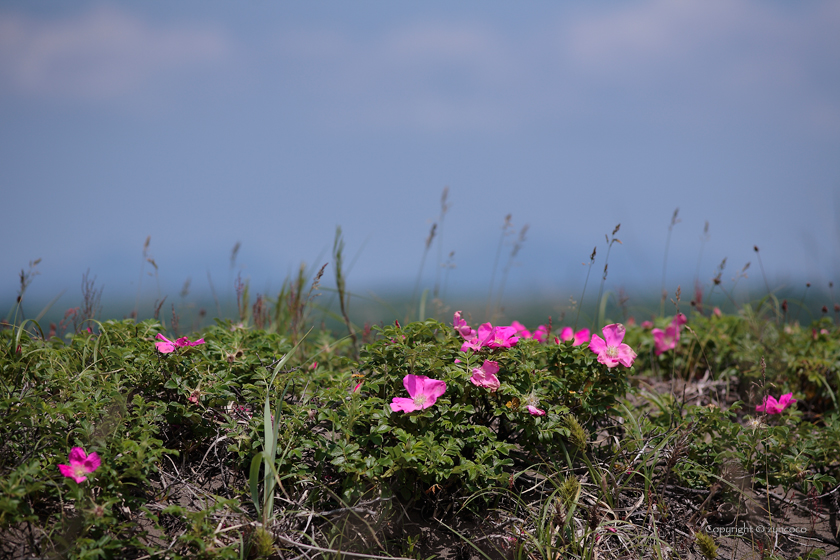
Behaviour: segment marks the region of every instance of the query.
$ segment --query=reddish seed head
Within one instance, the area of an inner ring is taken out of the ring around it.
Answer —
[[[807,284],[806,282],[806,288],[810,288],[811,285],[809,281]]]
[[[755,252],[759,252],[759,248],[755,245],[754,246],[754,250]]]
[[[828,312],[828,309],[826,305],[822,306],[822,309],[821,309],[824,314]]]
[[[788,304],[786,298],[782,303],[782,310],[785,312],[787,312],[788,308]]]
[[[835,303],[834,306],[834,311],[836,312],[840,312],[840,304]]]

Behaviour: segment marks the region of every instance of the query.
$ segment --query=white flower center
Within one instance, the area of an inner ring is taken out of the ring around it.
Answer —
[[[612,345],[608,346],[607,346],[605,351],[606,355],[610,357],[611,358],[616,358],[618,355],[618,348],[615,346],[610,346]]]
[[[427,395],[423,394],[416,395],[413,399],[414,404],[418,406],[422,406],[427,400]]]

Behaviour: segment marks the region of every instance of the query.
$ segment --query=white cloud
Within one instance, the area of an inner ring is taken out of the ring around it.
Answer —
[[[0,79],[3,89],[22,95],[89,100],[101,100],[135,92],[160,77],[171,78],[173,71],[190,70],[196,66],[211,65],[224,60],[231,54],[232,47],[225,34],[210,28],[189,26],[164,28],[156,27],[129,14],[110,7],[100,7],[80,16],[65,20],[45,21],[10,13],[0,14]]]

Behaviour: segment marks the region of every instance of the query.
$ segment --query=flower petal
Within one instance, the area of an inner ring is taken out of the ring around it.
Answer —
[[[629,345],[622,343],[618,348],[618,361],[626,367],[631,367],[637,355],[630,347]]]
[[[617,346],[621,344],[625,335],[625,327],[621,324],[616,323],[616,324],[607,325],[602,330],[607,345],[612,346]]]
[[[596,353],[601,354],[606,350],[607,345],[601,337],[597,335],[592,335],[591,339],[589,343],[589,347],[592,351]]]
[[[486,374],[493,375],[499,372],[499,365],[497,362],[489,360],[485,360],[481,368]]]
[[[578,331],[574,335],[574,341],[573,346],[581,345],[586,342],[590,341],[591,337],[590,331],[587,327]]]
[[[75,447],[71,449],[68,457],[71,464],[73,463],[80,462],[84,461],[87,455],[83,448],[79,447]]]
[[[83,461],[83,465],[87,472],[91,473],[98,469],[101,463],[101,460],[97,453],[93,452]]]
[[[394,412],[411,412],[419,409],[414,402],[414,400],[410,398],[394,397],[389,405]]]
[[[440,380],[430,379],[428,377],[424,377],[423,384],[423,393],[428,397],[424,407],[425,408],[434,404],[437,398],[443,395],[446,389],[446,383]]]
[[[419,376],[411,374],[407,374],[404,378],[403,381],[404,386],[410,396],[410,397],[414,398],[418,393],[422,392],[422,379],[428,379],[424,376]]]

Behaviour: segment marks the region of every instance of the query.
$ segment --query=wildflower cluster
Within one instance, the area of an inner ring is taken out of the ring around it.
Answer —
[[[464,341],[461,347],[461,352],[477,352],[485,348],[494,349],[514,347],[520,339],[532,339],[541,344],[548,339],[549,334],[548,327],[541,325],[532,333],[522,324],[514,320],[510,326],[493,326],[488,322],[480,325],[477,331],[471,328],[463,317],[461,311],[455,311],[453,318],[453,327],[456,333],[462,337]],[[578,346],[589,340],[589,348],[598,355],[598,362],[612,368],[620,364],[631,367],[636,355],[628,345],[623,343],[625,328],[619,324],[612,324],[603,328],[604,339],[597,335],[593,335],[590,341],[590,331],[586,329],[573,333],[570,327],[564,328],[559,338],[554,338],[557,345],[564,341],[573,341],[573,346]],[[444,392],[447,384],[427,377],[410,374],[404,378],[403,382],[411,398],[394,398],[391,407],[393,411],[410,412],[430,407]],[[473,384],[495,392],[500,388],[501,384],[497,374],[500,368],[499,363],[491,360],[484,360],[483,364],[471,369],[472,375],[469,380]],[[526,408],[532,416],[544,416],[545,411],[537,407],[538,400],[533,392],[526,398]]]

